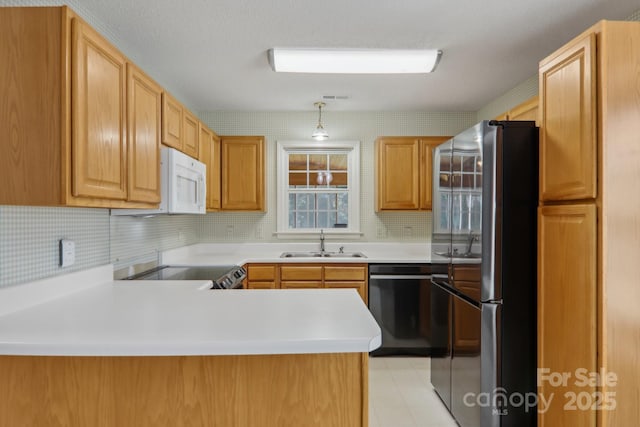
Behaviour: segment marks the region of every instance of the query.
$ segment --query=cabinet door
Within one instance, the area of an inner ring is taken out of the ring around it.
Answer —
[[[200,125],[198,120],[195,116],[185,109],[183,109],[183,152],[188,155],[194,158],[198,158],[199,154],[199,143]]]
[[[183,109],[182,105],[170,95],[166,92],[163,92],[162,97],[162,143],[170,147],[176,148],[181,151],[183,150],[182,130],[183,122],[182,115]]]
[[[420,177],[419,181],[420,195],[420,210],[432,210],[433,164],[433,149],[438,145],[452,138],[451,136],[441,136],[439,137],[421,137],[420,142]]]
[[[419,140],[404,138],[382,138],[377,141],[376,153],[377,157],[377,196],[376,211],[385,210],[418,210],[420,206],[419,201],[420,159],[419,155],[420,147]]]
[[[427,141],[421,140],[420,143],[420,210],[432,210],[432,174],[433,152],[433,146]]]
[[[596,123],[597,119],[596,92],[596,41],[595,34],[590,34],[576,40],[541,62],[539,71],[541,132],[540,137],[540,192],[542,200],[576,200],[596,197],[596,159],[597,137]]]
[[[161,88],[133,64],[128,64],[127,68],[128,158],[129,171],[128,176],[128,200],[143,202],[160,203],[160,159],[161,119]]]
[[[220,138],[214,133],[212,133],[211,164],[211,174],[207,175],[208,184],[211,188],[211,190],[208,194],[210,198],[209,202],[211,210],[219,211],[221,207],[221,155]]]
[[[238,137],[222,137],[221,142],[222,195],[221,208],[225,210],[264,211],[264,138],[253,136],[240,136]]]
[[[219,141],[216,135],[214,140],[214,133],[200,122],[199,154],[199,158],[201,162],[205,163],[206,167],[207,183],[207,204],[206,202],[207,211],[218,211],[220,208],[220,164]]]
[[[592,204],[541,207],[539,211],[539,227],[538,262],[539,268],[538,291],[538,368],[548,373],[570,373],[571,377],[566,385],[552,384],[540,377],[538,391],[547,401],[551,395],[555,396],[547,411],[539,414],[539,427],[572,426],[590,427],[596,424],[596,412],[588,410],[565,410],[565,404],[569,403],[564,393],[575,395],[581,393],[593,397],[596,390],[592,385],[576,386],[575,370],[580,368],[596,373],[596,207]]]
[[[72,167],[73,174],[72,185],[72,196],[123,200],[127,199],[126,123],[125,106],[126,88],[126,61],[123,55],[81,20],[74,18],[72,24]]]
[[[335,282],[329,282],[325,281],[324,284],[326,288],[331,289],[340,289],[344,288],[349,289],[354,289],[358,292],[365,304],[367,303],[366,286],[366,282],[361,281],[359,282],[344,281],[344,282],[339,281]]]

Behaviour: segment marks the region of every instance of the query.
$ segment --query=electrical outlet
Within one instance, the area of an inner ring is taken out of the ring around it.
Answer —
[[[410,226],[407,226],[403,227],[403,238],[408,239],[412,238],[413,234],[413,228]]]
[[[226,233],[227,237],[233,237],[234,235],[234,226],[232,225],[227,225],[226,228]]]
[[[72,266],[75,262],[75,241],[63,239],[59,241],[59,265],[62,267],[67,267]]]

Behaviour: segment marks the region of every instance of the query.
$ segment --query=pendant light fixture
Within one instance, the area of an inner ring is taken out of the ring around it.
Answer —
[[[322,109],[326,104],[323,102],[317,102],[313,105],[318,108],[319,112],[319,117],[317,126],[315,130],[312,135],[312,138],[318,141],[323,141],[329,138],[327,131],[323,128],[322,123]]]

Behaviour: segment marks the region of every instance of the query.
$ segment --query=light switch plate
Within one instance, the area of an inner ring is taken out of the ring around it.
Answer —
[[[59,258],[61,267],[65,267],[72,266],[75,262],[75,241],[63,239],[59,241]]]

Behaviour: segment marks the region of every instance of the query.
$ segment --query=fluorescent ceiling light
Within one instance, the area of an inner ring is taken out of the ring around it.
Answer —
[[[270,66],[277,72],[324,73],[382,74],[392,73],[428,73],[433,71],[437,65],[442,54],[441,50],[402,50],[380,49],[315,49],[293,48],[273,48],[268,51]]]

